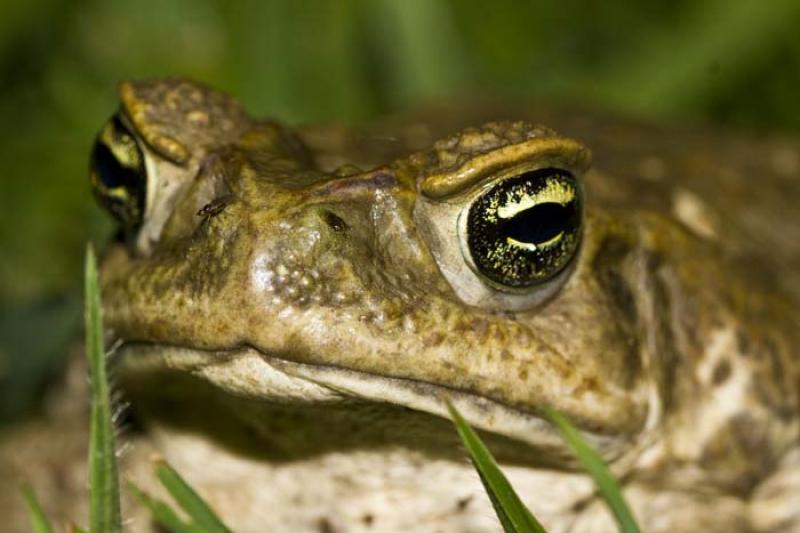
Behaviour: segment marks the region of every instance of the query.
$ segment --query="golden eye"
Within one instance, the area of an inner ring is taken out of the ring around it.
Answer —
[[[500,182],[478,197],[469,208],[466,226],[468,248],[476,270],[493,283],[510,288],[526,288],[547,281],[565,268],[576,253],[580,239],[582,223],[582,194],[579,184],[572,174],[560,169],[546,168],[523,173]]]
[[[91,154],[90,165],[90,179],[93,191],[100,204],[118,221],[129,236],[138,229],[142,222],[145,207],[146,185],[146,173],[143,155],[135,137],[122,122],[118,116],[114,116],[104,127],[98,135]]]

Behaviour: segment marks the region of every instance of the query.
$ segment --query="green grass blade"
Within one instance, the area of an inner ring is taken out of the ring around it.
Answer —
[[[164,486],[180,506],[188,515],[193,522],[192,526],[198,526],[204,531],[212,533],[230,533],[229,529],[224,525],[211,509],[174,469],[165,462],[159,461],[156,466],[156,474]]]
[[[87,247],[85,270],[85,308],[86,350],[89,368],[91,391],[91,417],[89,463],[89,479],[90,501],[89,533],[113,533],[121,531],[120,501],[111,411],[105,361],[105,351],[103,338],[102,315],[96,261],[93,249],[91,245]]]
[[[468,451],[471,459],[490,498],[502,525],[506,533],[545,533],[544,529],[529,510],[525,507],[490,453],[482,441],[451,403],[447,401],[447,406],[461,439]]]
[[[197,529],[192,527],[192,525],[183,521],[171,507],[165,502],[154,498],[130,482],[129,484],[130,489],[139,502],[150,511],[156,522],[167,530],[174,533],[196,533]]]
[[[630,509],[625,500],[619,485],[615,478],[599,455],[581,436],[579,432],[568,420],[564,415],[552,409],[545,409],[545,415],[558,429],[566,441],[572,448],[579,462],[593,479],[600,494],[611,511],[622,532],[627,533],[639,533],[640,529]]]
[[[53,530],[51,525],[31,487],[26,485],[22,489],[23,496],[27,505],[34,533],[52,533]]]

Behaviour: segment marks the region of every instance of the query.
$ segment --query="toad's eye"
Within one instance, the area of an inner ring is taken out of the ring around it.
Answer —
[[[476,271],[499,288],[524,289],[549,280],[565,268],[576,253],[580,239],[582,220],[582,196],[578,182],[569,172],[553,168],[544,168],[520,174],[498,183],[476,198],[468,210],[466,220],[466,245]]]
[[[130,235],[141,225],[145,207],[146,183],[146,175],[144,159],[136,138],[116,115],[104,127],[98,135],[92,151],[90,163],[90,178],[93,191],[99,202],[119,221],[126,233]]]

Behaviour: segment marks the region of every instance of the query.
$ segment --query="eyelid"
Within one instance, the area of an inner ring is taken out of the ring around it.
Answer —
[[[420,190],[424,196],[436,200],[443,199],[461,192],[480,182],[487,177],[497,180],[499,172],[505,175],[521,172],[517,167],[532,168],[547,166],[561,167],[573,170],[573,174],[579,175],[586,171],[590,162],[590,151],[573,139],[559,137],[533,138],[524,142],[506,146],[472,157],[453,170],[430,175],[423,178],[420,184]]]

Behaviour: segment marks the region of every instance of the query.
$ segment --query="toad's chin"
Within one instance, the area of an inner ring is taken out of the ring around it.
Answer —
[[[415,380],[380,376],[336,367],[295,362],[248,347],[231,350],[207,350],[142,343],[126,343],[119,348],[117,370],[128,378],[145,378],[153,372],[171,371],[196,377],[227,393],[240,397],[284,405],[334,405],[358,401],[397,406],[449,419],[445,400],[449,399],[471,425],[488,433],[512,439],[529,448],[531,454],[540,454],[544,461],[562,463],[558,459],[572,456],[564,440],[555,428],[541,416],[472,393]],[[583,429],[582,436],[607,460],[614,460],[633,452],[630,435],[610,435]],[[564,466],[573,462],[569,458]]]

